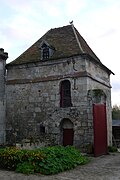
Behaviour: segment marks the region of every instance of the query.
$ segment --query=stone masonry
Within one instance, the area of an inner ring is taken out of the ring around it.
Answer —
[[[52,61],[42,63],[23,65],[18,65],[9,69],[8,66],[7,87],[7,119],[10,119],[7,122],[7,131],[10,133],[16,133],[18,142],[22,142],[22,139],[27,139],[31,137],[40,139],[41,135],[40,130],[40,125],[43,125],[45,128],[45,133],[47,134],[47,138],[49,138],[49,144],[53,140],[54,144],[62,144],[62,140],[61,121],[66,118],[71,120],[73,124],[74,130],[74,145],[78,147],[82,147],[89,143],[93,143],[93,126],[92,101],[88,96],[88,91],[92,89],[102,89],[107,97],[110,97],[110,88],[109,75],[101,69],[101,67],[94,64],[89,61],[90,60],[79,56],[74,58],[74,65],[73,62],[73,58],[69,58],[58,60],[53,63]],[[60,108],[60,83],[64,80],[69,80],[71,84],[72,107]],[[107,98],[107,107],[108,111],[107,118],[109,119],[108,124],[109,129],[108,134],[108,142],[111,143],[111,103],[109,98]],[[98,70],[91,73],[91,69],[97,69]],[[8,141],[10,141],[10,137],[8,134]]]
[[[5,118],[6,112],[6,101],[5,86],[5,76],[6,72],[5,69],[6,59],[8,58],[8,54],[3,51],[5,50],[1,48],[0,51],[0,144],[6,143],[5,142],[5,120],[6,116]]]

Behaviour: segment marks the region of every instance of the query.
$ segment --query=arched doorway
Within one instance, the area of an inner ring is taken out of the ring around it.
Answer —
[[[62,142],[63,146],[72,145],[73,145],[74,136],[73,123],[71,122],[72,121],[66,118],[64,118],[61,122],[61,126],[62,138]]]

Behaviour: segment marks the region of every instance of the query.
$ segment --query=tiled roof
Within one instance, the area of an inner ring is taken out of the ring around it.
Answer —
[[[89,55],[95,60],[99,62],[101,61],[98,58],[91,49],[83,38],[75,28],[75,31],[79,40],[82,50],[80,50],[80,49],[73,30],[72,27],[72,25],[68,25],[62,27],[51,29],[36,42],[22,54],[16,59],[10,63],[8,64],[13,65],[26,63],[33,62],[37,62],[41,60],[41,55],[40,44],[44,41],[46,41],[50,46],[55,48],[55,52],[54,53],[50,59],[55,59],[69,57],[75,55],[83,54],[87,54]]]

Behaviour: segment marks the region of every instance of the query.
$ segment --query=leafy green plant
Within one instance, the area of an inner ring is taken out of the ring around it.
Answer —
[[[13,170],[15,170],[17,166],[17,164],[25,162],[30,162],[30,160],[33,164],[34,161],[40,161],[43,157],[43,155],[40,150],[39,153],[36,151],[25,150],[21,150],[14,148],[6,148],[4,149],[0,149],[0,168],[8,169]]]
[[[113,146],[108,146],[108,151],[111,152],[117,152],[117,150],[118,152],[117,147]]]
[[[85,164],[89,162],[89,159],[86,157],[81,155],[80,151],[74,147],[72,146],[62,147],[64,146],[54,146],[52,147],[42,148],[35,150],[19,150],[15,148],[10,148],[0,149],[0,168],[8,169],[12,170],[16,170],[16,172],[19,172],[27,174],[35,173],[39,173],[48,175],[51,174],[55,174],[63,171],[68,170],[77,166],[78,165],[80,165]]]
[[[29,174],[33,174],[34,172],[34,166],[28,162],[22,162],[24,163],[19,163],[16,168],[16,172],[18,172],[23,173],[28,175]]]

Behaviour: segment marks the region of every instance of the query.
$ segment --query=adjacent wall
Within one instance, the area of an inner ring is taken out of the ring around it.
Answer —
[[[6,107],[6,102],[5,87],[5,74],[6,70],[5,69],[6,60],[8,56],[8,54],[4,52],[4,49],[0,48],[0,144],[4,144],[5,142],[5,123]]]

